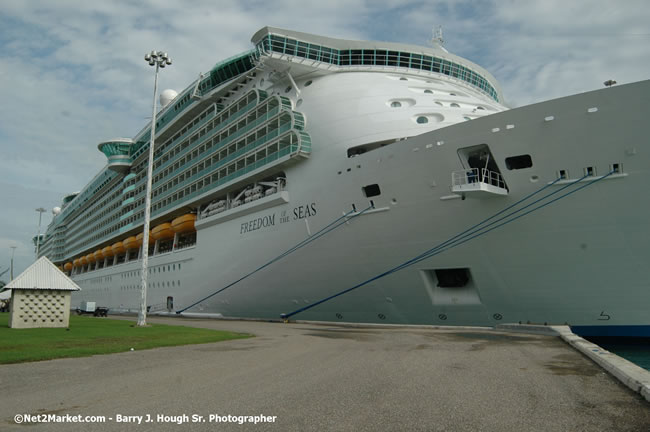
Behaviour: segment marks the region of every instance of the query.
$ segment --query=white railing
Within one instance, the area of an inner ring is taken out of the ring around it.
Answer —
[[[452,188],[454,187],[470,185],[477,183],[482,183],[505,189],[505,183],[501,175],[497,172],[491,171],[486,168],[472,168],[464,170],[452,172]]]

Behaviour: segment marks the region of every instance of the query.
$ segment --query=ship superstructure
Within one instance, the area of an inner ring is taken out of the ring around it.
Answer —
[[[636,144],[643,134],[649,87],[648,82],[597,91],[508,111],[497,81],[486,70],[437,46],[427,48],[386,42],[349,41],[266,27],[253,36],[254,49],[219,63],[176,96],[158,115],[154,156],[149,304],[151,312],[277,318],[283,313],[306,319],[433,324],[491,325],[501,322],[569,323],[587,332],[636,333],[647,331],[648,279],[637,265],[648,258],[648,248],[637,240],[639,235],[648,237],[647,206],[628,198],[646,182],[647,158]],[[64,268],[82,288],[76,300],[95,301],[114,310],[136,311],[139,303],[139,263],[150,124],[133,138],[119,138],[98,144],[109,162],[80,193],[67,196],[43,238],[40,252]],[[615,279],[631,300],[627,303],[611,290]],[[355,288],[338,297],[328,298],[351,287]]]

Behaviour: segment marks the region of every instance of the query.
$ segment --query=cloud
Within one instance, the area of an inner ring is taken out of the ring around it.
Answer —
[[[34,231],[33,208],[41,205],[56,206],[64,193],[79,190],[107,163],[95,146],[101,141],[122,136],[133,137],[145,124],[150,113],[153,73],[142,57],[152,49],[166,49],[175,63],[160,74],[160,87],[181,90],[219,61],[250,48],[250,36],[265,25],[341,38],[380,40],[426,45],[434,25],[443,25],[447,49],[484,67],[500,81],[507,101],[517,106],[603,87],[602,82],[610,78],[622,83],[646,79],[650,64],[650,9],[643,0],[628,0],[616,3],[596,0],[494,1],[446,0],[442,1],[402,0],[263,1],[259,0],[229,1],[198,0],[189,2],[170,0],[91,2],[83,0],[4,1],[0,21],[0,92],[4,99],[0,107],[0,170],[3,174],[0,199],[12,216],[0,228],[0,237],[17,242],[29,241]],[[6,260],[8,248],[0,244],[0,268]],[[11,193],[12,189],[22,191],[19,200]]]

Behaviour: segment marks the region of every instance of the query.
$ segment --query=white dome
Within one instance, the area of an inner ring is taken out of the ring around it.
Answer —
[[[162,106],[163,107],[167,106],[178,94],[175,90],[171,89],[167,89],[163,91],[162,91],[160,95],[160,102]]]
[[[52,214],[55,216],[61,213],[61,208],[59,207],[54,207],[52,210]]]

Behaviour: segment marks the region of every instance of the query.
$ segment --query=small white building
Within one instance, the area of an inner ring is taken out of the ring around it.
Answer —
[[[40,328],[69,327],[71,292],[81,290],[77,285],[51,262],[45,257],[41,257],[21,274],[5,286],[3,290],[11,290],[9,328]]]

